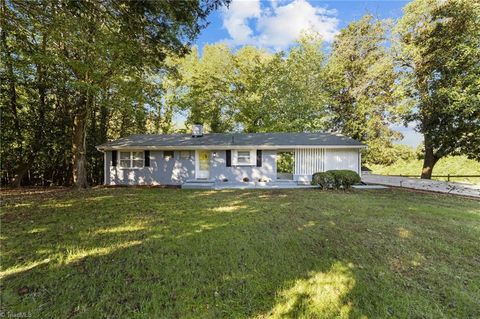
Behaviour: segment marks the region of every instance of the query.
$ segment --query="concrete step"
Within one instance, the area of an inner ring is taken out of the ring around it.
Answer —
[[[213,183],[216,181],[213,179],[188,179],[190,180],[186,180],[185,183]]]
[[[274,183],[281,184],[296,184],[297,182],[293,180],[278,179],[274,181],[276,182]]]
[[[282,185],[285,186],[305,185],[310,185],[310,182],[308,181],[303,181],[285,180],[277,180],[276,179],[275,184],[282,186]]]
[[[203,184],[197,183],[195,184],[182,184],[181,188],[184,189],[214,189],[214,184]]]
[[[213,189],[215,186],[215,182],[214,180],[200,179],[196,179],[192,180],[188,180],[183,184],[182,185],[182,189]]]

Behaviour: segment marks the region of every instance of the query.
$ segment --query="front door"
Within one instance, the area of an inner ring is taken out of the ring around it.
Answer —
[[[196,178],[199,179],[208,179],[210,176],[210,161],[211,151],[199,150],[196,155]]]

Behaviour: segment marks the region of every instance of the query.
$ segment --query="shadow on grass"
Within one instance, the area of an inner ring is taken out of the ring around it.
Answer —
[[[452,314],[471,316],[476,314],[474,297],[479,278],[475,271],[480,261],[470,261],[477,248],[479,233],[455,224],[446,230],[454,237],[442,239],[436,227],[446,221],[441,218],[431,219],[432,206],[405,206],[400,210],[391,207],[397,199],[387,192],[369,196],[356,193],[319,193],[315,191],[225,191],[221,192],[172,190],[113,189],[66,194],[50,199],[26,199],[26,203],[8,203],[2,214],[2,308],[12,312],[29,312],[35,317],[66,317],[77,316],[100,317],[244,317],[305,318],[420,316],[425,313],[441,316]],[[433,265],[448,270],[454,270],[471,282],[469,287],[447,274],[435,271]],[[455,251],[451,244],[452,239],[462,246],[463,251]],[[417,224],[421,218],[426,218],[430,224]]]

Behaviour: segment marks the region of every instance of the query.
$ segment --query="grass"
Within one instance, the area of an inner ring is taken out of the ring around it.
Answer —
[[[459,197],[411,192],[397,189],[341,192],[321,192],[317,190],[239,191],[204,191],[151,188],[99,188],[81,192],[62,191],[33,194],[4,193],[1,214],[1,311],[12,314],[24,313],[34,318],[276,318],[480,318],[480,202]]]
[[[465,156],[453,156],[440,159],[438,163],[434,166],[433,175],[480,175],[480,162],[469,159]],[[392,165],[386,166],[373,164],[368,166],[374,174],[395,175],[416,175],[420,176],[423,164],[423,160],[413,160],[409,161],[399,160]],[[462,182],[474,184],[480,184],[480,178],[451,178],[451,181],[456,182]],[[438,180],[447,180],[447,178],[434,178]]]

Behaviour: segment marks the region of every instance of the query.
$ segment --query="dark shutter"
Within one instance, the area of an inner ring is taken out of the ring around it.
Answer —
[[[257,150],[256,161],[256,165],[257,167],[261,167],[262,165],[262,150]]]
[[[112,166],[117,166],[117,152],[118,151],[114,150],[112,152]]]
[[[231,150],[226,150],[226,167],[231,167]]]
[[[150,165],[150,152],[149,150],[145,150],[144,153],[144,165],[145,167],[149,167]]]

